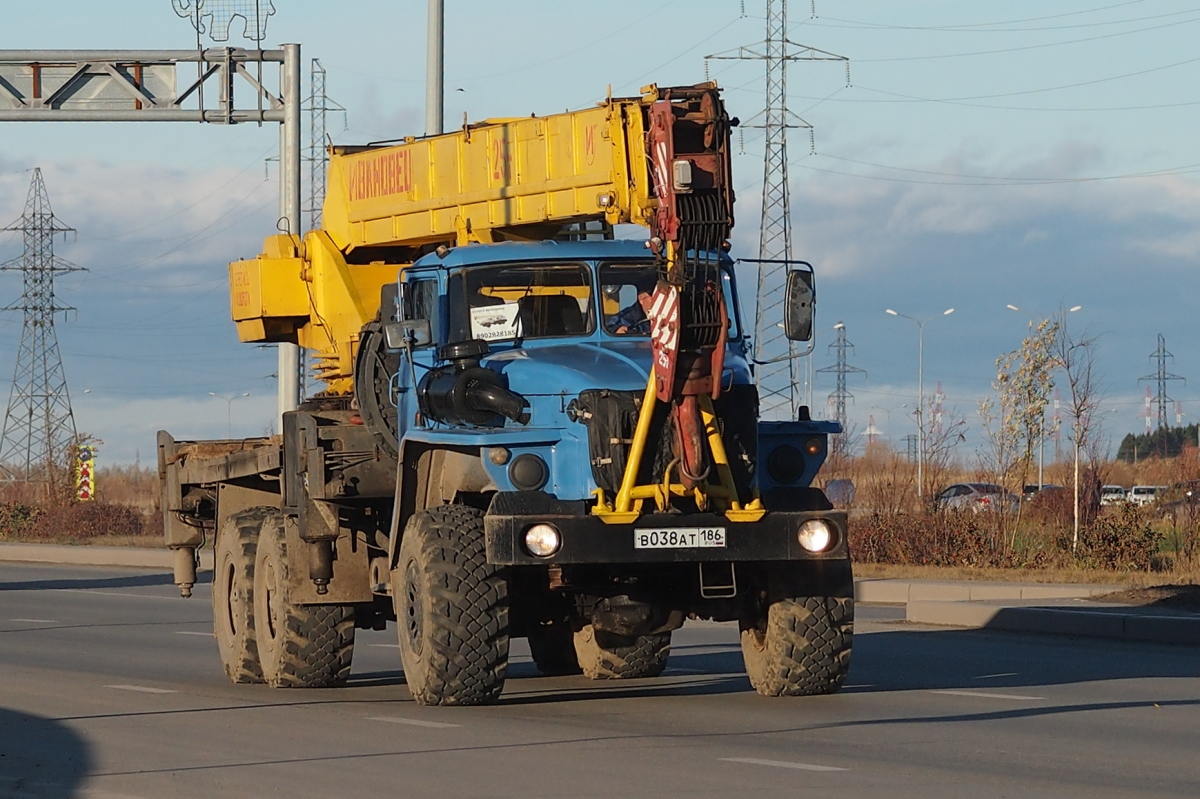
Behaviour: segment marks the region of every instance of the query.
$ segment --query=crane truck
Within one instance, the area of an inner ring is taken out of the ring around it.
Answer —
[[[405,680],[416,702],[433,705],[494,703],[503,689],[512,638],[526,638],[536,667],[544,674],[620,679],[658,676],[666,666],[672,635],[689,617],[738,622],[747,674],[758,693],[773,696],[829,693],[841,687],[850,663],[854,597],[845,518],[812,483],[838,425],[809,418],[761,420],[750,341],[739,311],[736,275],[728,241],[733,222],[729,117],[715,83],[661,88],[556,115],[487,120],[447,134],[331,149],[321,229],[267,237],[261,254],[229,266],[232,316],[241,342],[293,342],[307,349],[322,390],[283,416],[277,436],[193,442],[159,431],[157,445],[166,546],[175,552],[175,581],[187,597],[196,581],[197,549],[212,542],[214,627],[222,664],[230,681],[285,687],[342,686],[350,674],[355,631],[396,625]],[[789,263],[783,326],[789,340],[811,340],[815,294],[811,266]],[[649,230],[638,240],[615,239],[614,228],[633,223]]]

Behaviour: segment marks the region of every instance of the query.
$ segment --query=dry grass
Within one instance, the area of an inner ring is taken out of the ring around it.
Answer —
[[[1078,584],[1083,583],[1108,584],[1130,587],[1147,587],[1182,583],[1200,585],[1200,569],[1174,571],[1169,573],[1151,572],[1135,572],[1057,568],[1049,569],[1016,569],[906,565],[870,563],[856,563],[854,567],[855,577],[881,579],[962,580],[1056,584]]]

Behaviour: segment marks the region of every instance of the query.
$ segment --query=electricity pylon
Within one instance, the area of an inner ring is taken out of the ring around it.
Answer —
[[[19,271],[23,273],[24,290],[20,302],[1,310],[23,312],[23,326],[9,401],[0,438],[0,482],[53,482],[56,478],[56,466],[62,464],[76,438],[76,430],[54,324],[54,314],[76,309],[58,303],[54,289],[54,275],[84,270],[56,256],[53,250],[54,236],[75,231],[59,222],[52,210],[40,168],[35,168],[22,218],[3,230],[22,232],[24,244],[24,255],[0,265],[0,271]]]
[[[845,61],[849,80],[849,62],[847,58],[793,42],[787,38],[787,0],[766,0],[766,38],[764,42],[705,57],[715,59],[763,60],[766,67],[766,108],[741,127],[762,128],[765,132],[764,171],[760,234],[756,315],[754,335],[757,385],[762,416],[768,419],[795,419],[803,399],[801,395],[801,348],[794,342],[787,340],[781,325],[788,266],[793,257],[786,139],[788,128],[812,129],[811,125],[787,109],[787,66],[790,61]]]

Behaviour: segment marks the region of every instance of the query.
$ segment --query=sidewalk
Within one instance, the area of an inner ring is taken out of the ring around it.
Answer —
[[[1152,605],[1134,605],[1095,601],[1090,598],[1120,590],[1120,586],[1106,585],[1051,584],[885,579],[863,579],[856,581],[856,600],[861,603],[905,604],[907,622],[920,624],[1028,632],[1174,644],[1200,645],[1200,614]]]
[[[1094,601],[1090,598],[1117,591],[1120,585],[1049,584],[864,578],[855,582],[856,601],[865,604],[904,604],[908,623],[1028,632],[1200,646],[1200,614],[1149,605],[1128,605]],[[168,549],[0,543],[0,561],[148,568],[170,571],[173,555]],[[213,569],[212,550],[201,550],[201,569]]]

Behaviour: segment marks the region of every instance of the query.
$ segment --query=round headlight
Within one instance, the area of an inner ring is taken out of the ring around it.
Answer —
[[[553,525],[546,523],[540,523],[532,526],[526,530],[524,537],[524,545],[528,552],[537,557],[547,558],[558,552],[561,547],[561,537],[558,531]]]
[[[828,549],[833,542],[834,538],[833,532],[829,524],[822,520],[808,520],[801,525],[798,532],[798,542],[807,551],[813,553],[819,553]]]
[[[789,444],[784,444],[773,449],[768,456],[766,463],[768,472],[771,478],[780,484],[793,484],[801,478],[805,470],[805,460],[803,454],[795,447]]]
[[[522,491],[535,491],[541,489],[546,483],[549,477],[547,464],[539,456],[529,453],[524,453],[513,458],[508,468],[508,476],[513,486]]]

